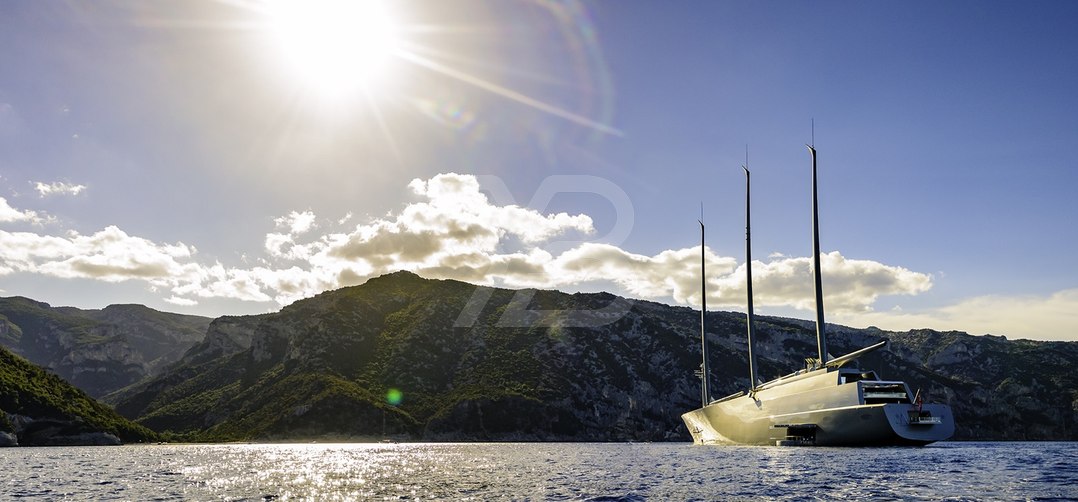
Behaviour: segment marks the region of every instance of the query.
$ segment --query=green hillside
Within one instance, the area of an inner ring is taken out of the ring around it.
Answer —
[[[111,397],[120,412],[155,430],[182,433],[205,431],[199,437],[212,440],[326,437],[366,438],[401,434],[413,437],[483,439],[578,439],[581,433],[594,434],[601,426],[583,424],[560,409],[574,392],[573,381],[561,372],[543,371],[545,351],[567,346],[572,329],[553,339],[546,328],[499,328],[495,326],[515,292],[497,289],[474,327],[454,327],[454,322],[476,287],[455,281],[429,281],[410,274],[393,274],[357,287],[328,292],[292,305],[278,313],[242,318],[257,334],[250,349],[193,367],[180,367],[157,379]],[[561,302],[562,309],[590,298],[543,291],[540,297]],[[665,439],[667,430],[657,429],[641,433],[652,439]],[[627,390],[633,386],[627,375],[618,375],[618,386]],[[394,388],[402,393],[401,401],[392,404],[386,396]],[[215,336],[215,326],[211,326],[207,338]],[[677,418],[673,407],[666,418]]]
[[[43,430],[43,424],[47,424],[59,434],[70,436],[86,433],[103,432],[113,434],[125,442],[153,441],[158,439],[158,435],[145,427],[131,422],[119,415],[109,407],[94,400],[85,393],[56,376],[5,349],[0,347],[0,411],[0,432],[18,432],[22,444],[25,431],[17,431],[14,423],[8,418],[8,414],[17,415],[34,419],[25,429]]]
[[[21,297],[0,298],[0,345],[36,364],[45,367],[96,398],[164,371],[167,366],[177,361],[186,350],[202,339],[211,319],[202,317],[161,312],[139,305],[111,305],[101,310],[86,310],[70,307],[53,307],[48,304]]]
[[[205,338],[164,374],[105,397],[120,413],[152,429],[207,440],[373,439],[384,435],[431,441],[653,441],[690,439],[680,415],[699,406],[699,311],[602,294],[484,288],[451,280],[427,280],[410,273],[396,273],[299,301],[276,313],[216,319],[207,330]],[[828,325],[830,352],[843,355],[887,338],[891,345],[856,362],[886,379],[902,380],[932,401],[951,405],[957,422],[954,440],[1077,440],[1078,433],[1078,342],[1039,342],[926,330],[895,332]],[[759,374],[765,381],[803,368],[804,358],[816,353],[813,321],[761,316],[756,325]],[[707,312],[712,395],[722,396],[746,389],[748,382],[744,313]]]

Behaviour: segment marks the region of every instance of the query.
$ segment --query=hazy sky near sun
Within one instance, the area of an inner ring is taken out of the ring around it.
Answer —
[[[744,309],[744,162],[753,170],[753,290],[759,313],[812,318],[809,141],[819,150],[824,287],[829,321],[860,327],[953,329],[1021,338],[1078,340],[1078,160],[1078,2],[453,1],[277,2],[268,0],[79,2],[18,0],[0,3],[0,293],[84,308],[138,302],[161,310],[215,316],[273,311],[295,300],[397,270],[499,286],[611,292],[635,298],[698,306],[700,203],[708,232],[709,309]]]

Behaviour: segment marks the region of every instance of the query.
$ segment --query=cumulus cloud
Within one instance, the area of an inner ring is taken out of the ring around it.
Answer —
[[[0,230],[0,262],[5,270],[29,272],[64,278],[86,278],[112,282],[119,282],[131,279],[141,279],[156,285],[170,285],[178,278],[189,277],[198,269],[198,265],[191,263],[180,263],[191,257],[193,249],[181,243],[173,245],[154,243],[146,239],[130,236],[115,226],[111,226],[89,236],[72,232],[64,236],[48,236],[27,232],[8,232]]]
[[[275,221],[284,232],[268,232],[264,244],[267,254],[279,263],[294,262],[287,268],[259,267],[247,270],[227,269],[206,276],[199,286],[183,290],[191,295],[226,295],[248,299],[272,298],[281,304],[332,288],[361,283],[368,278],[405,268],[427,277],[455,279],[486,285],[570,289],[581,284],[607,283],[612,291],[640,298],[663,299],[694,305],[700,305],[699,247],[663,251],[653,256],[635,254],[609,243],[585,242],[555,255],[544,248],[544,243],[569,233],[588,235],[594,233],[593,221],[586,215],[550,214],[510,204],[492,204],[474,176],[449,173],[409,183],[410,190],[422,199],[385,216],[342,231],[300,239],[293,225],[299,221],[316,221],[313,212],[292,213]],[[834,251],[823,256],[828,306],[833,311],[866,312],[881,295],[916,295],[931,288],[931,276],[866,260],[851,260]],[[810,259],[775,255],[770,262],[755,262],[756,302],[763,306],[789,306],[811,309],[813,305]],[[713,307],[741,307],[745,296],[744,265],[706,249],[709,301]]]
[[[183,307],[189,307],[193,306],[198,305],[199,302],[195,300],[187,298],[184,298],[173,295],[173,296],[164,299],[165,302]]]
[[[196,306],[202,299],[227,298],[284,305],[329,289],[360,284],[372,277],[405,268],[426,277],[454,279],[480,284],[572,290],[581,284],[598,285],[621,295],[699,306],[699,247],[666,250],[650,256],[633,253],[611,243],[584,242],[568,248],[547,246],[554,238],[590,236],[596,231],[588,215],[552,214],[512,204],[494,204],[481,190],[477,177],[449,173],[411,182],[408,187],[419,200],[379,218],[356,224],[354,215],[320,219],[311,210],[293,211],[274,220],[274,228],[267,228],[262,258],[246,260],[238,267],[200,260],[194,246],[154,242],[109,226],[88,236],[73,231],[57,235],[0,230],[0,276],[20,272],[63,278],[93,279],[108,282],[141,281],[168,296],[163,301],[182,307]],[[1006,335],[1013,338],[1078,340],[1078,288],[1041,296],[981,296],[931,310],[873,310],[882,296],[922,294],[932,288],[933,276],[874,261],[851,259],[834,250],[821,256],[828,321],[857,326],[875,326],[896,331],[924,327]],[[810,258],[771,254],[766,261],[753,261],[754,301],[758,306],[791,307],[811,311],[814,307]],[[745,264],[705,248],[709,307],[741,309],[745,302]],[[42,222],[39,213],[16,209],[0,196],[0,223]],[[60,187],[38,189],[41,195],[82,191]]]
[[[932,285],[931,275],[911,271],[905,268],[885,265],[874,261],[847,259],[837,251],[821,254],[821,264],[826,307],[829,312],[868,312],[881,295],[915,295],[928,291]],[[753,261],[754,302],[763,306],[779,306],[786,305],[805,310],[815,310],[811,257],[784,257],[765,262]],[[734,273],[719,280],[723,300],[727,301],[732,298],[744,299],[746,294],[746,276],[743,263]]]
[[[283,228],[288,229],[290,234],[297,235],[305,233],[313,228],[316,219],[315,215],[312,211],[308,210],[303,212],[292,211],[289,215],[277,218],[274,220],[278,228]]]
[[[196,304],[200,299],[220,297],[283,305],[334,288],[361,283],[372,277],[403,269],[428,277],[461,280],[484,285],[567,289],[598,284],[622,295],[700,305],[700,247],[666,250],[650,256],[633,253],[611,243],[580,241],[596,232],[591,218],[585,214],[549,213],[513,204],[491,202],[474,176],[449,173],[410,182],[407,187],[418,200],[386,215],[346,227],[353,217],[319,219],[311,210],[295,211],[275,219],[263,242],[264,258],[236,267],[198,261],[195,248],[181,243],[165,245],[130,235],[113,225],[91,235],[70,234],[59,236],[0,232],[0,274],[23,271],[65,278],[89,278],[112,282],[140,280],[170,294],[166,301],[183,306]],[[823,256],[828,307],[833,312],[868,312],[881,295],[916,295],[931,288],[931,276],[867,260],[851,260],[834,251]],[[810,259],[775,255],[768,262],[753,262],[756,304],[812,309]],[[745,303],[744,264],[705,248],[708,276],[708,306],[739,308]],[[0,222],[31,218],[0,201]]]
[[[593,221],[586,215],[569,215],[565,213],[543,214],[538,211],[513,205],[500,206],[492,204],[486,195],[480,191],[478,179],[473,176],[451,173],[438,175],[428,181],[414,179],[408,186],[417,194],[426,197],[428,201],[409,205],[396,220],[401,228],[421,231],[426,230],[442,231],[447,229],[452,233],[465,238],[468,230],[483,233],[488,229],[494,234],[485,237],[498,237],[513,236],[527,243],[538,243],[572,230],[587,234],[594,233]],[[490,239],[478,244],[487,246],[493,243]]]
[[[0,196],[0,223],[25,221],[30,222],[39,222],[40,218],[36,212],[27,210],[25,211],[21,211],[10,206],[6,199]]]
[[[700,247],[664,251],[654,256],[637,255],[608,244],[586,243],[576,248],[565,252],[556,259],[553,267],[570,284],[588,281],[611,280],[620,285],[634,296],[648,298],[670,297],[681,303],[700,305]],[[737,262],[734,258],[722,257],[705,248],[706,265],[709,278],[724,277],[734,271]],[[716,287],[716,282],[709,280],[709,301],[718,301],[724,293]]]
[[[40,195],[40,197],[45,197],[51,195],[58,195],[62,194],[77,195],[87,188],[85,185],[74,184],[63,182],[43,183],[45,182],[34,182],[35,189]]]

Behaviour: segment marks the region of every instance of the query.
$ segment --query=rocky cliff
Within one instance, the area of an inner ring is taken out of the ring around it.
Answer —
[[[679,414],[699,406],[699,380],[692,375],[699,365],[699,311],[606,295],[482,288],[455,281],[426,280],[409,273],[396,273],[297,302],[274,314],[219,319],[212,324],[205,340],[183,356],[185,361],[160,376],[111,396],[120,412],[154,429],[197,434],[204,439],[367,438],[390,435],[429,440],[689,440]],[[1078,380],[1071,370],[1078,362],[1078,343],[1038,342],[925,330],[898,333],[829,325],[831,352],[837,356],[889,338],[890,348],[864,357],[860,365],[890,379],[902,379],[934,400],[952,405],[959,425],[955,439],[1078,439]],[[815,336],[811,322],[762,316],[757,324],[760,376],[771,379],[803,367],[804,358],[815,353]],[[733,393],[748,386],[744,314],[709,311],[708,326],[714,395]]]
[[[211,320],[207,318],[159,312],[140,305],[112,305],[100,310],[84,310],[68,307],[54,308],[47,304],[20,297],[0,298],[0,344],[34,363],[45,367],[94,396],[100,396],[162,372],[166,366],[177,361],[189,348],[202,339]]]
[[[85,393],[65,382],[59,377],[0,347],[0,446],[106,445],[157,440],[157,434],[120,416],[109,407],[97,402]]]

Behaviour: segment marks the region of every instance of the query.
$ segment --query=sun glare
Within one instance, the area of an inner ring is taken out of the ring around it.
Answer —
[[[385,1],[372,0],[275,0],[266,4],[270,32],[278,45],[283,62],[308,89],[322,97],[336,99],[362,92],[368,95],[386,80],[398,42],[397,24]]]

